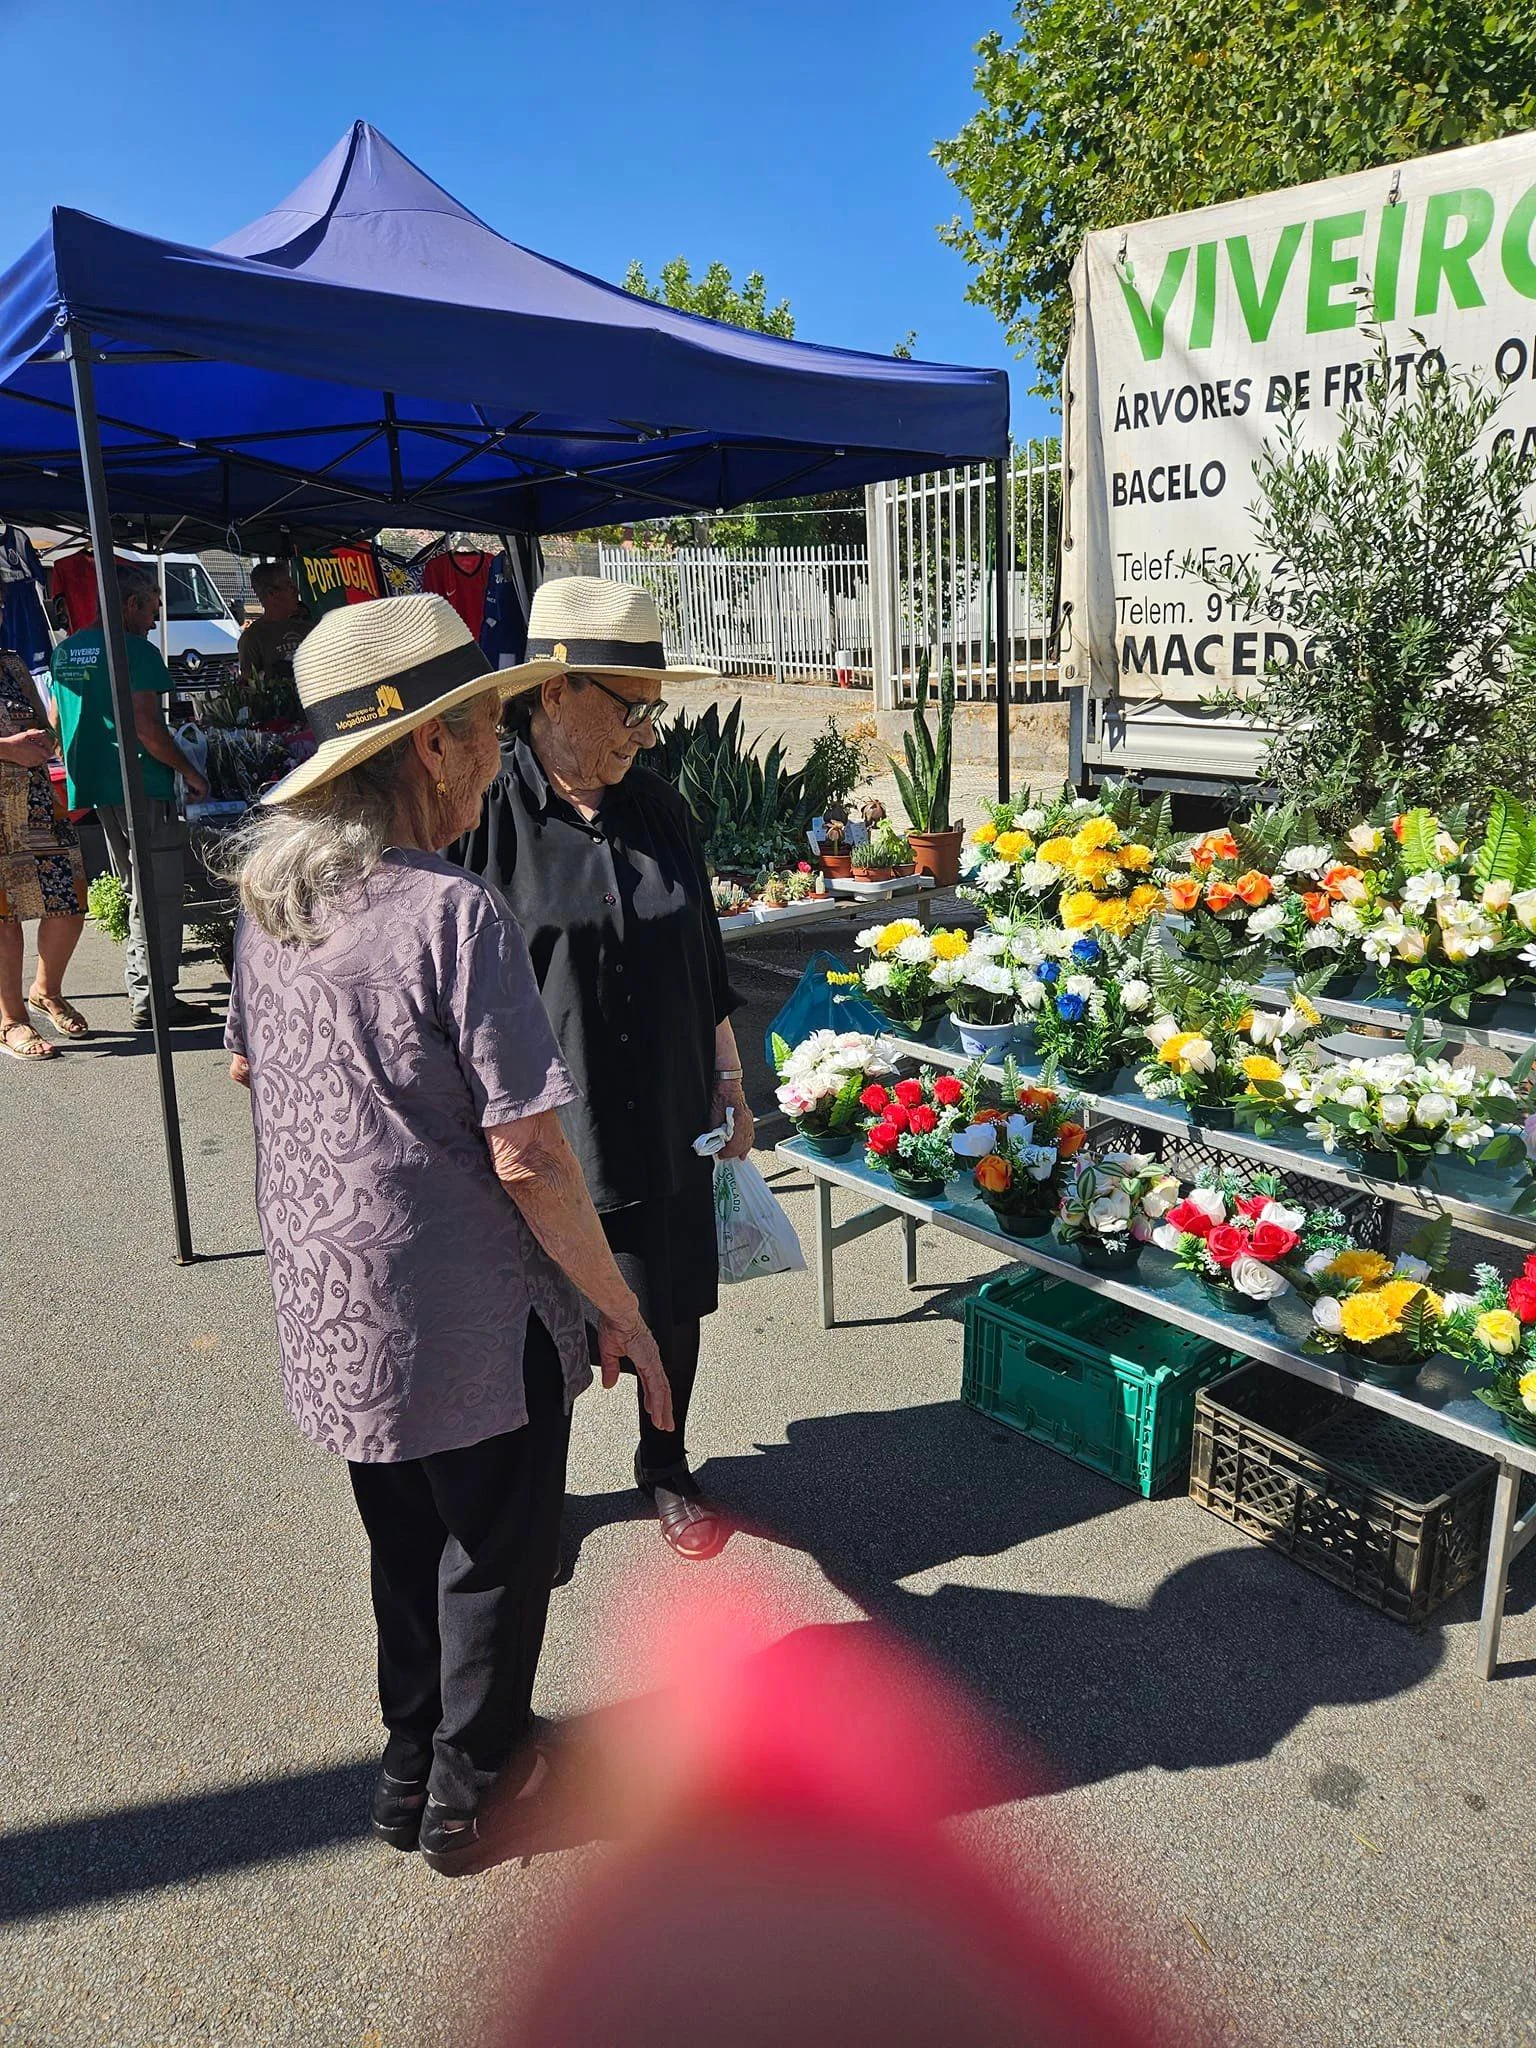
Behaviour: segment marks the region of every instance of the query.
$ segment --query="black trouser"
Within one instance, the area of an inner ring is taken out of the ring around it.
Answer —
[[[523,1364],[528,1424],[467,1447],[391,1464],[348,1464],[354,1493],[370,1543],[371,1587],[378,1634],[378,1683],[382,1717],[389,1733],[384,1766],[400,1779],[430,1775],[430,1793],[440,1804],[474,1809],[527,1731],[557,1552],[570,1428],[559,1356],[541,1322],[530,1312]]]
[[[674,1427],[669,1433],[655,1428],[646,1410],[643,1389],[639,1387],[639,1438],[641,1467],[648,1477],[659,1475],[686,1461],[686,1421],[699,1361],[701,1325],[697,1318],[690,1322],[666,1324],[654,1331],[672,1395]]]
[[[602,1226],[623,1278],[636,1294],[643,1318],[656,1339],[671,1390],[675,1425],[669,1433],[655,1429],[645,1412],[643,1393],[639,1405],[640,1464],[648,1476],[657,1476],[686,1461],[686,1421],[699,1363],[701,1317],[714,1311],[719,1297],[711,1162],[688,1161],[677,1192],[601,1213]]]

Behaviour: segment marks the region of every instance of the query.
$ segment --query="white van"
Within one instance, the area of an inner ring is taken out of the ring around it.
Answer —
[[[164,599],[161,627],[155,635],[178,689],[203,691],[216,690],[238,682],[238,643],[241,627],[197,554],[169,552],[162,557],[119,547],[118,557],[141,563],[160,574],[162,562]]]

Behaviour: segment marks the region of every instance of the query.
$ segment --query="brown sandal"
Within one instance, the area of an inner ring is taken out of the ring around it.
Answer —
[[[41,1036],[30,1023],[16,1022],[0,1028],[0,1050],[19,1060],[45,1060],[59,1057],[57,1048]]]
[[[42,1011],[60,1034],[69,1039],[79,1040],[88,1036],[90,1028],[83,1016],[74,1005],[65,999],[47,997],[35,990],[25,997],[30,1009]]]

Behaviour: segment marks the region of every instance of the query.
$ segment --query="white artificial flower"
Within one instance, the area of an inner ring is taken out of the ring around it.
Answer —
[[[1445,1313],[1448,1317],[1476,1306],[1476,1297],[1465,1292],[1447,1291],[1441,1297]]]
[[[1165,1014],[1160,1014],[1144,1027],[1145,1034],[1154,1049],[1158,1049],[1180,1029],[1175,1020]]]
[[[1009,865],[1006,861],[992,860],[983,863],[976,872],[976,883],[982,889],[988,891],[994,890],[1008,881],[1011,870]]]
[[[1405,927],[1398,930],[1391,950],[1401,959],[1411,964],[1417,964],[1423,960],[1427,951],[1427,938],[1424,933],[1414,928]]]
[[[865,929],[857,934],[855,944],[858,949],[865,950],[874,950],[883,926],[874,926]]]
[[[1412,1112],[1412,1105],[1405,1095],[1394,1091],[1381,1096],[1378,1100],[1376,1113],[1384,1129],[1389,1131],[1399,1129],[1406,1125]]]
[[[1405,1252],[1398,1255],[1395,1261],[1394,1270],[1395,1277],[1421,1283],[1427,1282],[1431,1276],[1431,1268],[1427,1261]]]
[[[1161,1176],[1140,1198],[1139,1205],[1145,1215],[1155,1221],[1162,1219],[1179,1200],[1179,1189],[1177,1180],[1173,1175]]]
[[[999,961],[982,958],[965,960],[956,964],[963,968],[963,978],[966,983],[986,993],[999,996],[1014,993],[1015,978],[1011,969]]]
[[[1507,910],[1510,906],[1513,894],[1512,884],[1508,880],[1494,879],[1485,884],[1481,896],[1482,907],[1487,911],[1500,912]]]
[[[1181,1057],[1186,1067],[1194,1073],[1214,1071],[1217,1061],[1215,1049],[1209,1040],[1202,1036],[1197,1035],[1184,1046]]]
[[[1330,920],[1311,926],[1302,939],[1303,950],[1316,951],[1322,950],[1341,951],[1346,949],[1348,942],[1346,935],[1336,928]]]
[[[1005,1127],[1009,1141],[1018,1146],[1029,1146],[1033,1139],[1033,1120],[1020,1113],[1016,1112],[1009,1115]]]
[[[1178,1251],[1182,1243],[1184,1233],[1165,1222],[1160,1222],[1153,1231],[1151,1242],[1160,1248],[1172,1252]]]
[[[1256,1010],[1249,1025],[1247,1034],[1254,1044],[1261,1046],[1272,1044],[1282,1036],[1283,1022],[1280,1012]]]
[[[895,950],[896,960],[907,965],[927,965],[933,959],[933,943],[931,935],[925,932],[919,932],[902,939]]]
[[[1098,994],[1098,985],[1091,976],[1077,974],[1067,976],[1061,988],[1064,993],[1080,996],[1088,1003]]]
[[[1331,863],[1332,856],[1329,847],[1317,845],[1303,845],[1287,850],[1280,862],[1281,873],[1315,875]]]
[[[882,960],[873,963],[863,970],[863,985],[868,991],[875,992],[888,988],[892,982],[893,970],[891,962]]]
[[[1437,1091],[1430,1091],[1419,1097],[1415,1112],[1415,1121],[1424,1128],[1433,1129],[1445,1124],[1453,1115],[1456,1106],[1450,1097]]]
[[[1340,1301],[1332,1295],[1321,1295],[1314,1304],[1312,1314],[1314,1324],[1321,1330],[1329,1334],[1338,1335],[1342,1333],[1342,1307]]]
[[[1291,1207],[1272,1199],[1265,1203],[1257,1218],[1259,1222],[1273,1224],[1290,1232],[1299,1233],[1306,1222],[1306,1210],[1299,1208]]]
[[[964,957],[956,960],[934,962],[930,978],[935,988],[946,991],[956,988],[963,982],[971,979],[970,965],[985,966],[984,962],[971,963]]]
[[[1037,807],[1031,807],[1017,813],[1015,821],[1017,828],[1032,834],[1038,833],[1045,821],[1045,812]]]
[[[1356,854],[1367,855],[1377,852],[1383,843],[1384,835],[1382,828],[1362,822],[1353,827],[1347,836],[1348,845]]]
[[[995,1150],[997,1141],[996,1127],[988,1122],[969,1126],[954,1133],[951,1138],[951,1147],[957,1156],[976,1159],[986,1156]]]
[[[1448,861],[1454,859],[1460,851],[1459,843],[1447,832],[1440,830],[1436,835],[1433,844],[1433,848],[1436,858],[1442,861]]]
[[[1050,862],[1036,858],[1022,864],[1017,871],[1017,881],[1024,888],[1034,893],[1039,893],[1053,885],[1060,877],[1062,871]]]
[[[1122,1188],[1113,1188],[1107,1193],[1097,1197],[1089,1204],[1088,1218],[1093,1229],[1101,1234],[1126,1229],[1131,1219],[1132,1207],[1129,1197]]]
[[[1358,1084],[1352,1084],[1338,1091],[1335,1099],[1344,1106],[1362,1111],[1368,1107],[1369,1098],[1366,1088]]]
[[[1331,1264],[1336,1254],[1332,1247],[1312,1253],[1304,1262],[1303,1270],[1309,1277],[1318,1277]]]
[[[1285,1277],[1277,1268],[1247,1254],[1241,1254],[1232,1264],[1229,1270],[1231,1283],[1237,1292],[1248,1298],[1260,1301],[1274,1300],[1289,1291],[1289,1284]]]
[[[1251,912],[1246,919],[1246,929],[1253,938],[1260,938],[1268,936],[1282,929],[1286,921],[1284,906],[1271,902]]]
[[[1120,991],[1120,998],[1123,1008],[1130,1013],[1136,1013],[1143,1009],[1151,998],[1151,988],[1145,981],[1133,978],[1121,984]]]
[[[1022,1168],[1033,1181],[1042,1182],[1049,1179],[1057,1163],[1057,1149],[1053,1146],[1028,1144],[1021,1148],[1019,1156]]]
[[[1509,907],[1524,930],[1536,933],[1536,888],[1516,892],[1511,898]]]
[[[1351,937],[1360,935],[1363,927],[1361,912],[1353,905],[1346,901],[1333,904],[1330,916],[1330,921],[1336,929]]]
[[[1423,910],[1448,891],[1448,878],[1439,870],[1429,869],[1409,877],[1404,885],[1403,896],[1404,903],[1414,909]],[[1450,893],[1456,893],[1453,886]]]
[[[1031,974],[1020,980],[1017,992],[1021,1008],[1026,1011],[1039,1011],[1046,1005],[1048,994],[1047,986]]]
[[[1214,1223],[1223,1223],[1228,1219],[1225,1198],[1217,1189],[1197,1187],[1190,1190],[1187,1198],[1193,1207],[1211,1218]]]

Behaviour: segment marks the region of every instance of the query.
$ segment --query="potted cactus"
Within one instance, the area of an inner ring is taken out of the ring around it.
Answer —
[[[830,878],[847,878],[852,872],[851,850],[847,844],[847,826],[842,819],[828,817],[824,829],[824,835],[817,848],[823,872]]]
[[[917,870],[932,876],[937,887],[952,887],[958,882],[962,834],[950,819],[949,807],[953,752],[954,678],[952,665],[946,658],[941,673],[936,733],[930,733],[926,715],[930,670],[927,651],[919,657],[916,694],[911,730],[903,735],[904,765],[891,758],[891,765],[910,823],[909,837]]]

